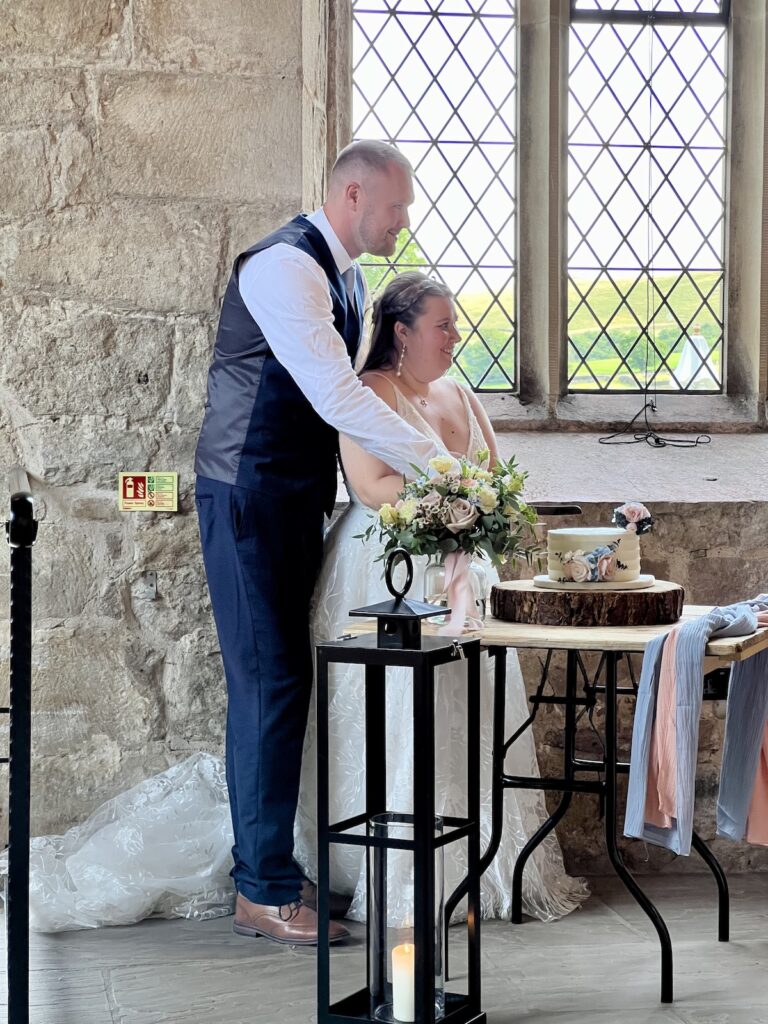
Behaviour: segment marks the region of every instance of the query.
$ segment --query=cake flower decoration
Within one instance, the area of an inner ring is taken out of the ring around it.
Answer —
[[[614,524],[640,536],[650,531],[654,523],[654,518],[646,507],[638,501],[632,501],[614,509],[612,520]]]
[[[578,583],[597,582],[607,582],[614,578],[617,565],[616,550],[619,542],[614,542],[608,545],[602,545],[586,553],[581,550],[569,551],[559,556],[563,565],[564,579],[560,582],[567,582],[571,580]]]

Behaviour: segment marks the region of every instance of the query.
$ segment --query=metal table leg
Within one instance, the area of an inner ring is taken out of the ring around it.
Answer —
[[[524,869],[529,857],[566,814],[572,799],[573,791],[565,790],[557,807],[528,841],[518,855],[513,871],[511,921],[516,924],[522,923],[522,885]],[[574,778],[573,764],[575,756],[576,718],[577,652],[568,650],[567,654],[566,687],[565,724],[563,757],[563,778],[571,783]]]
[[[637,883],[623,862],[617,840],[617,663],[621,655],[616,652],[608,652],[606,660],[605,713],[605,836],[607,851],[613,867],[622,882],[650,919],[658,934],[661,947],[661,1002],[670,1004],[673,1000],[673,964],[671,940],[665,923],[659,912]]]
[[[722,942],[729,942],[729,892],[727,880],[721,865],[698,834],[694,831],[692,835],[692,846],[701,857],[710,869],[715,878],[718,890],[718,940]]]

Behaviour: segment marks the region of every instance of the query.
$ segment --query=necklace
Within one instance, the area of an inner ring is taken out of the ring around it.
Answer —
[[[406,386],[415,399],[417,399],[421,406],[426,408],[428,404],[427,400],[413,388],[410,384],[406,383]]]

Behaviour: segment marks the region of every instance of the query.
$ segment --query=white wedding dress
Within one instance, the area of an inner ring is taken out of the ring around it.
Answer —
[[[352,495],[352,502],[328,532],[323,566],[315,593],[312,623],[314,643],[334,639],[343,633],[349,610],[388,599],[378,542],[363,542],[358,536],[370,525],[372,512]],[[329,677],[330,756],[332,767],[330,784],[331,822],[362,813],[365,799],[363,667],[332,665]],[[467,814],[464,802],[466,771],[465,734],[466,700],[466,669],[459,663],[436,669],[435,768],[435,813],[453,815]],[[512,870],[518,852],[547,816],[543,793],[508,789],[504,796],[503,831],[499,852],[481,880],[482,917],[510,918]],[[412,732],[411,671],[387,668],[387,809],[407,813],[412,810]],[[553,832],[526,863],[522,901],[525,913],[541,920],[556,919],[577,907],[589,894],[584,880],[566,876],[557,839]],[[312,711],[305,741],[301,790],[295,833],[295,858],[310,878],[316,878],[316,727]],[[492,699],[493,665],[485,653],[481,658],[481,852],[488,846],[491,824]],[[353,896],[348,917],[364,921],[366,910],[366,869],[364,848],[332,846],[331,883],[333,891]],[[506,736],[510,735],[528,715],[526,693],[515,650],[507,655],[507,697]],[[528,729],[508,752],[505,772],[524,776],[539,775],[533,736]],[[464,842],[445,846],[445,891],[448,896],[466,875]],[[443,444],[414,405],[397,388],[397,412],[417,429]],[[469,457],[486,444],[463,387],[462,395],[470,425]],[[414,579],[409,594],[422,601],[426,557],[414,558]],[[494,582],[499,578],[489,565],[488,570]],[[461,918],[461,904],[453,920]]]

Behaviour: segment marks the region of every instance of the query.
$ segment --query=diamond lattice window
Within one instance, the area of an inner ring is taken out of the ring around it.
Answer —
[[[568,189],[568,377],[570,391],[722,391],[723,373],[727,13],[724,0],[572,0],[569,67]]]
[[[479,391],[511,390],[516,387],[517,367],[515,320],[516,88],[516,0],[353,0],[353,136],[391,141],[410,159],[416,173],[416,198],[410,212],[412,228],[391,260],[360,261],[373,291],[398,271],[419,266],[444,281],[456,295],[462,340],[456,351],[453,372]]]

